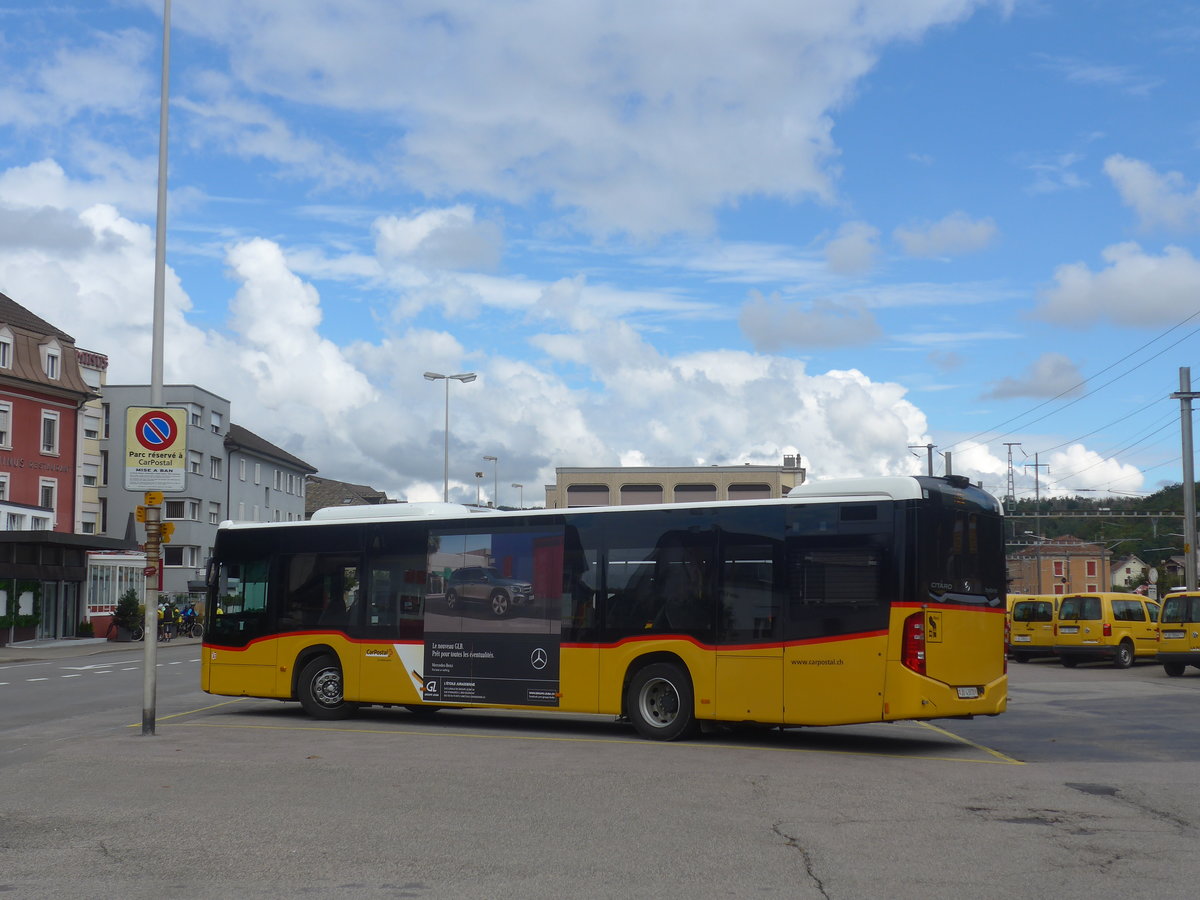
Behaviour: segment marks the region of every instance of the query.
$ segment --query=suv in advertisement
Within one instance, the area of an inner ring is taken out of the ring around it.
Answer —
[[[532,584],[527,581],[503,576],[493,567],[472,566],[456,569],[450,575],[446,583],[445,600],[448,609],[456,610],[466,603],[486,604],[495,617],[504,617],[513,612],[515,607],[531,605],[533,598]]]

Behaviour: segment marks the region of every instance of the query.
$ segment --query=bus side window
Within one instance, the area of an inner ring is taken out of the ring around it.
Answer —
[[[733,643],[777,638],[781,631],[780,601],[776,590],[774,570],[774,547],[769,544],[740,546],[723,546],[718,628],[720,642]]]

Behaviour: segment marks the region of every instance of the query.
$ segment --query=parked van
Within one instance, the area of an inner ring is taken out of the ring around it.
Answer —
[[[1053,624],[1057,598],[1053,595],[1009,595],[1009,647],[1011,657],[1018,662],[1024,663],[1035,657],[1051,657],[1055,655],[1054,647],[1055,641]]]
[[[1200,592],[1176,592],[1167,595],[1163,602],[1158,645],[1158,660],[1168,676],[1181,676],[1188,664],[1200,668]]]
[[[1065,667],[1074,667],[1080,662],[1103,660],[1111,660],[1117,668],[1129,668],[1136,659],[1156,659],[1158,652],[1157,622],[1159,615],[1159,604],[1135,594],[1101,592],[1097,593],[1065,595],[1061,600],[1054,625],[1054,649]]]

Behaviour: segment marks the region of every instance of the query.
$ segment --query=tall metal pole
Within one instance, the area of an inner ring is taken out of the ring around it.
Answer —
[[[165,265],[167,201],[167,169],[171,0],[164,0],[162,61],[160,103],[160,119],[153,302],[151,381],[151,405],[157,408],[163,405],[163,385]],[[153,735],[155,730],[156,708],[156,672],[158,587],[156,572],[145,593],[144,634],[145,647],[144,659],[142,735]]]
[[[450,380],[448,377],[444,379],[445,383],[445,408],[444,431],[444,482],[443,501],[448,503],[448,464],[449,442],[449,398]]]
[[[1192,423],[1192,400],[1200,395],[1191,391],[1190,367],[1180,367],[1179,372],[1180,391],[1171,395],[1173,399],[1179,399],[1181,404],[1181,434],[1182,438],[1184,527],[1185,544],[1184,548],[1186,589],[1197,590],[1197,567],[1196,550],[1197,534]]]

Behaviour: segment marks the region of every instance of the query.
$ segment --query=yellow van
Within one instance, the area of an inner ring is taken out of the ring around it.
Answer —
[[[1188,664],[1200,668],[1200,592],[1176,592],[1167,595],[1163,602],[1158,645],[1158,660],[1168,676],[1181,676]]]
[[[1079,662],[1109,660],[1118,668],[1129,668],[1137,658],[1156,659],[1158,652],[1157,624],[1160,605],[1137,594],[1100,592],[1066,595],[1061,600],[1054,624],[1054,649],[1065,667],[1075,667]]]
[[[1053,624],[1057,598],[1053,595],[1009,595],[1009,655],[1018,662],[1024,663],[1035,657],[1051,657],[1055,655],[1054,646],[1055,642]]]

